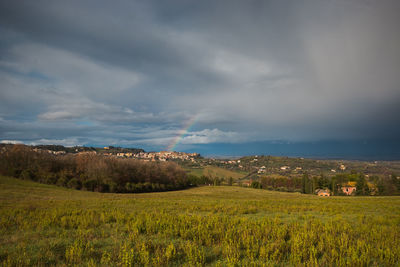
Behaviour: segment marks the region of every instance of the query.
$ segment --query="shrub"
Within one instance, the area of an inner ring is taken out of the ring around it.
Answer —
[[[261,184],[257,181],[253,181],[251,184],[251,186],[252,188],[261,189]]]
[[[91,191],[95,191],[95,189],[97,186],[97,181],[93,179],[89,179],[89,180],[84,181],[82,185],[84,190]]]
[[[66,186],[68,181],[67,180],[65,177],[61,177],[57,179],[56,185],[61,186]]]
[[[30,170],[23,170],[20,175],[20,178],[26,180],[34,180],[35,176],[34,172]]]

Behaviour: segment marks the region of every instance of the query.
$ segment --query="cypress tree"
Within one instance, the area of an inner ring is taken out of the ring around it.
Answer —
[[[364,174],[360,174],[357,181],[356,188],[356,194],[359,195],[368,195],[369,191],[369,190]]]
[[[302,181],[302,193],[305,194],[309,193],[310,190],[309,185],[309,178],[308,173],[304,173],[306,174],[303,174]]]

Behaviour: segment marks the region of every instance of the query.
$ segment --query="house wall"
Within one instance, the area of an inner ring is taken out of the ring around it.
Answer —
[[[349,195],[354,194],[352,193],[356,191],[356,187],[343,187],[341,188],[344,194],[345,193],[347,195]]]

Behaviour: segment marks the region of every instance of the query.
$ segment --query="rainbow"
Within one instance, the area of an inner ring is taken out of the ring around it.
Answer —
[[[178,134],[167,147],[167,151],[174,151],[179,143],[188,132],[192,126],[196,123],[198,116],[199,115],[195,115],[186,122],[181,130],[179,130]]]

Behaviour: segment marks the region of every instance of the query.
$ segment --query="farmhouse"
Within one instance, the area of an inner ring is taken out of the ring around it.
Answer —
[[[259,174],[264,173],[266,172],[266,168],[267,167],[263,166],[259,168],[258,172]]]
[[[317,189],[316,192],[317,195],[320,196],[327,197],[331,195],[330,192],[330,190],[326,189]]]
[[[344,194],[349,195],[355,194],[356,188],[355,186],[345,185],[347,186],[342,186],[341,189]]]
[[[251,186],[252,180],[246,180],[248,181],[243,181],[242,185],[244,186],[248,186],[249,188],[250,184]]]

